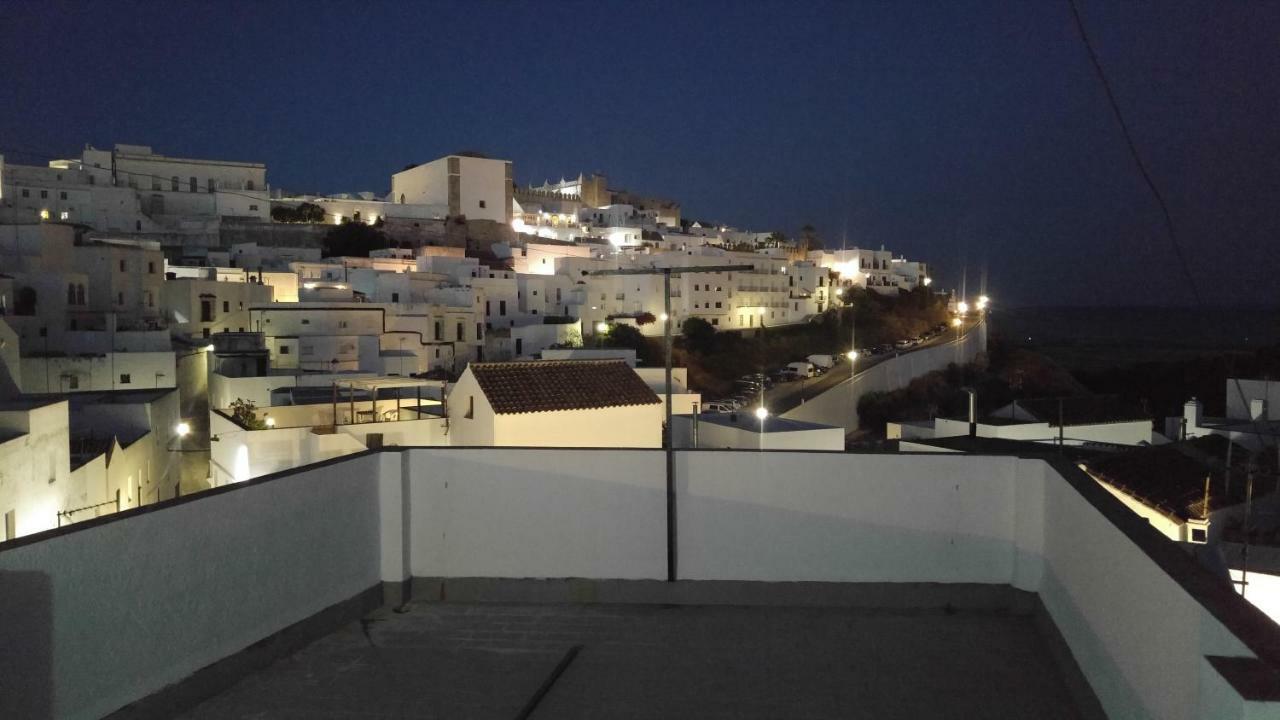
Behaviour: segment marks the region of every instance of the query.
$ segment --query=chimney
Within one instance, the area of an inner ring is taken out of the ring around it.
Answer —
[[[1203,407],[1201,402],[1194,397],[1185,403],[1183,417],[1185,421],[1184,432],[1189,432],[1200,426],[1202,417]]]
[[[1267,415],[1267,404],[1266,399],[1260,398],[1255,398],[1250,400],[1249,413],[1251,420],[1265,420]]]

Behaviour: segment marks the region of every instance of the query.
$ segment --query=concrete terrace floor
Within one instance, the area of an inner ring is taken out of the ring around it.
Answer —
[[[529,718],[1029,718],[1052,720],[1079,717],[1063,677],[1030,617],[986,612],[892,611],[836,608],[617,605],[415,604],[403,613],[382,610],[321,639],[187,712],[182,718],[424,718],[515,719],[573,645],[583,646]]]

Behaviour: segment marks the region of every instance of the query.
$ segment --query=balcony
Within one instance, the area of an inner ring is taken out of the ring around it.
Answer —
[[[671,716],[1066,717],[1231,718],[1277,717],[1280,629],[1072,465],[1042,458],[729,451],[677,451],[609,449],[389,448],[290,471],[0,544],[0,642],[0,717],[91,717],[125,708],[125,715],[203,718],[252,715],[513,717],[547,684],[537,717]],[[288,662],[266,665],[316,639]],[[667,534],[669,496],[676,532]]]

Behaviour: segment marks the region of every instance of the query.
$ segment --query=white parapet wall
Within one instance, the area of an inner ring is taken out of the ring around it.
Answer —
[[[666,455],[660,450],[441,447],[365,453],[0,544],[0,652],[0,690],[18,687],[48,693],[45,717],[98,718],[378,584],[417,578],[582,578],[600,580],[663,580],[667,573]],[[1186,720],[1280,718],[1279,704],[1250,700],[1220,668],[1223,660],[1280,667],[1280,629],[1067,461],[1014,457],[691,450],[674,453],[678,579],[789,582],[976,584],[1035,591],[1109,717]],[[15,715],[0,691],[0,717]]]
[[[843,427],[850,433],[858,428],[857,404],[862,395],[872,392],[885,392],[905,387],[914,379],[928,373],[944,369],[950,364],[966,364],[987,348],[988,323],[984,321],[976,325],[958,340],[905,353],[882,361],[831,388],[825,392],[782,414],[786,418]]]

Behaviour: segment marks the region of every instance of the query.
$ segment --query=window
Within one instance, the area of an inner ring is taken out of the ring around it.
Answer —
[[[96,185],[96,180],[95,176],[89,174],[88,179],[88,184],[92,185]]]
[[[258,205],[252,203],[249,207],[250,212],[251,211],[258,211]]]
[[[478,203],[480,208],[482,209],[486,208],[486,201],[483,200],[479,200]]]
[[[64,191],[60,191],[60,199],[63,200],[67,200],[67,193]]]
[[[222,303],[222,312],[224,313],[228,313],[229,311],[229,301],[224,300]]]
[[[67,304],[71,305],[75,304],[75,284],[69,284],[67,290]]]
[[[394,291],[391,295],[391,301],[394,302],[399,302],[399,293]]]
[[[197,191],[197,179],[192,175],[189,179],[189,192],[193,193]]]
[[[301,324],[305,325],[309,325],[310,323],[310,319],[305,319],[305,318],[301,320]]]
[[[74,390],[79,388],[79,379],[77,375],[68,375],[68,388]]]
[[[148,261],[148,274],[156,274],[156,269],[154,261]]]
[[[43,200],[48,198],[48,191],[46,190],[41,190],[40,192],[40,196]]]
[[[716,303],[715,301],[715,306],[717,309],[722,308],[722,302],[718,301]]]
[[[249,191],[255,190],[255,185],[253,180],[247,180],[246,183],[246,190],[251,190]],[[256,209],[256,206],[251,206],[251,209]]]
[[[485,302],[485,315],[487,316],[491,315],[491,302],[487,300]]]
[[[718,326],[719,322],[718,318],[712,318],[711,323],[714,326]]]
[[[207,192],[214,193],[216,186],[216,181],[212,178],[207,179]]]
[[[30,197],[30,193],[29,189],[24,188],[21,192],[21,196],[25,198],[29,198]]]
[[[439,359],[440,357],[440,350],[438,347],[434,349],[434,355],[435,359]]]
[[[287,355],[291,354],[291,350],[290,346],[286,345],[279,346],[279,355]]]
[[[160,179],[157,177],[152,178],[152,183],[151,188],[153,191],[157,191],[161,189]]]
[[[461,341],[465,340],[464,331],[464,325],[462,322],[458,322],[456,326],[456,337],[457,341]]]
[[[120,272],[126,272],[126,261],[122,258],[118,263],[118,267]]]
[[[206,327],[202,329],[202,337],[205,338],[209,338],[210,336],[210,329]]]
[[[200,303],[200,322],[213,322],[213,301],[206,299],[202,299]]]
[[[500,316],[506,316],[507,312],[506,301],[501,299],[499,306],[499,312]]]
[[[441,321],[436,320],[434,324],[434,339],[437,341],[443,341],[442,325]]]
[[[483,340],[483,327],[482,323],[476,323],[476,337],[477,341]]]
[[[468,407],[466,412],[464,416],[465,419],[474,419],[474,396],[468,396]]]
[[[178,176],[172,176],[171,181],[171,191],[177,192],[179,189],[180,181]]]
[[[124,306],[124,297],[123,292],[117,292],[117,305]]]
[[[127,373],[122,373],[119,377],[119,384],[131,384],[131,375]]]

